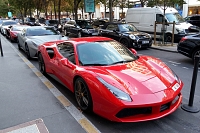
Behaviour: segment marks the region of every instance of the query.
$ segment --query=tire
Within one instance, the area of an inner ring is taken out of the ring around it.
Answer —
[[[129,48],[129,41],[127,39],[124,39],[120,40],[120,42],[121,43],[128,48]]]
[[[25,54],[26,52],[27,59],[31,59],[30,54],[30,52],[27,44],[25,44]]]
[[[22,50],[22,49],[18,40],[17,38],[18,49],[21,50]]]
[[[78,104],[78,105],[82,111],[91,112],[92,112],[92,107],[93,109],[92,104],[93,104],[90,92],[88,87],[87,86],[87,85],[83,79],[81,78],[77,78],[75,82],[74,88],[74,92],[76,101]]]
[[[64,29],[64,35],[67,36],[68,36],[68,34],[66,29]]]
[[[195,57],[196,55],[200,56],[200,48],[197,49],[193,52],[192,57],[193,63],[195,63]],[[200,60],[199,63],[200,65]]]
[[[166,34],[165,35],[165,42],[172,42],[172,34],[168,33]]]
[[[79,31],[77,35],[79,39],[81,36],[81,32]]]
[[[38,59],[39,69],[42,74],[44,75],[48,74],[46,72],[45,64],[41,53],[38,54]]]

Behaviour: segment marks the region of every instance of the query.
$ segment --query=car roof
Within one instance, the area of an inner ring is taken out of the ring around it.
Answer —
[[[45,45],[50,46],[55,44],[55,42],[58,46],[60,43],[69,42],[70,42],[74,44],[75,45],[76,45],[89,42],[105,41],[108,41],[113,40],[113,39],[105,37],[101,37],[95,36],[97,37],[87,37],[75,38],[71,38],[68,40],[63,40],[53,41],[45,43]]]

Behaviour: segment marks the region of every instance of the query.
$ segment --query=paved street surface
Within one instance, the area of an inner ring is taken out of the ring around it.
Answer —
[[[11,133],[44,133],[48,132],[53,133],[63,133],[67,132],[76,133],[95,132],[98,132],[92,124],[59,92],[24,56],[19,53],[17,49],[12,46],[11,44],[6,42],[7,40],[3,37],[1,37],[4,57],[0,57],[0,133],[4,133],[8,131]],[[29,132],[25,132],[26,130],[30,130]]]
[[[138,123],[119,123],[109,122],[99,118],[98,123],[93,124],[50,82],[47,78],[43,76],[35,66],[29,61],[8,41],[3,37],[1,37],[4,55],[2,58],[0,55],[0,133],[87,133],[96,133],[100,132],[109,133],[113,132],[112,129],[118,132],[123,133],[127,132],[142,133],[146,132],[153,133],[162,131],[172,133],[200,133],[200,113],[189,113],[184,111],[180,108],[172,114],[164,118],[153,121],[144,122]],[[153,45],[153,49],[166,50],[176,52],[176,44],[173,46],[165,46]],[[187,103],[188,96],[183,102]],[[197,100],[197,104],[199,106],[200,100]],[[198,97],[200,96],[198,93]],[[105,128],[101,127],[105,126]]]

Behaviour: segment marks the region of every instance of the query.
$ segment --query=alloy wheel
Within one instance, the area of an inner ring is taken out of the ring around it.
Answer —
[[[45,75],[46,73],[45,64],[42,56],[41,53],[38,55],[38,57],[39,69],[41,73]]]
[[[30,57],[30,53],[27,43],[25,46],[25,52],[28,59],[32,58]]]
[[[75,97],[78,104],[81,110],[86,111],[91,111],[92,109],[92,99],[88,88],[86,84],[82,78],[78,78],[75,83]]]

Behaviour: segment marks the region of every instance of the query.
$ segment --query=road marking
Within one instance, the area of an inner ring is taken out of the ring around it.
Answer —
[[[43,75],[41,72],[37,71],[35,72],[34,72],[38,77],[42,77]]]
[[[24,57],[12,44],[13,43],[8,42],[8,40],[6,40],[8,43],[13,49],[21,58],[30,68],[38,77],[47,87],[57,99],[64,107],[75,119],[82,127],[87,133],[101,133],[79,110],[59,91],[43,74],[39,72],[39,70],[35,67],[31,67],[34,66],[31,62]],[[44,133],[46,132],[42,132],[40,133]]]
[[[79,122],[82,126],[83,127],[85,128],[88,133],[98,133],[96,129],[92,126],[91,125],[88,120],[84,118],[84,119],[79,120]]]
[[[170,65],[177,66],[176,64],[172,64]]]
[[[64,107],[69,106],[70,106],[70,104],[68,100],[66,99],[67,98],[62,95],[59,96],[57,96],[57,99],[61,102]]]
[[[172,61],[167,61],[174,64],[182,64],[177,62]]]
[[[189,69],[190,68],[184,67],[181,68],[185,69]]]
[[[44,82],[43,82],[47,87],[49,89],[54,88],[54,87],[50,81],[46,81]]]

